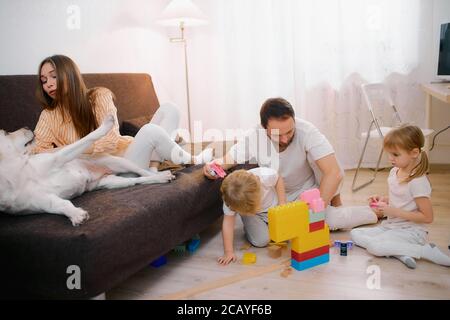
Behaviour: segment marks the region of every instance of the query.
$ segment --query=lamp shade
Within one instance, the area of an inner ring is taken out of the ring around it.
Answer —
[[[165,26],[178,26],[182,23],[186,26],[193,26],[207,24],[207,20],[206,17],[195,4],[193,4],[191,0],[172,0],[164,10],[161,15],[156,21],[159,24]]]

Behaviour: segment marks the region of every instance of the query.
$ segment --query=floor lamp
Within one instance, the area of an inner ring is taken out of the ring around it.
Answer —
[[[205,16],[198,7],[193,4],[191,0],[172,0],[164,10],[159,18],[156,22],[161,25],[166,26],[178,27],[180,31],[180,37],[170,38],[170,42],[183,44],[184,55],[186,90],[189,134],[192,140],[191,116],[189,82],[189,73],[187,49],[187,40],[185,37],[185,27],[197,26],[207,24],[207,21]]]

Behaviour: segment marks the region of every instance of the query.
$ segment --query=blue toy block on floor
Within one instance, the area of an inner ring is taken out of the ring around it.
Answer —
[[[200,244],[200,237],[199,235],[195,235],[190,241],[187,246],[187,250],[191,253],[195,252],[198,248]]]
[[[161,256],[161,257],[157,259],[151,263],[151,266],[158,268],[166,264],[167,264],[167,260],[166,256]]]

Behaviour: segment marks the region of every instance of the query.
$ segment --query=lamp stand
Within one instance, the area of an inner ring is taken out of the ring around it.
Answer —
[[[190,139],[192,140],[191,120],[190,99],[189,82],[188,67],[187,46],[187,40],[184,36],[184,31],[185,29],[184,22],[180,22],[180,26],[179,26],[181,33],[181,37],[174,38],[170,38],[170,42],[177,43],[183,43],[184,53],[185,70],[186,90],[187,103],[188,119],[188,124],[189,134],[191,135]]]

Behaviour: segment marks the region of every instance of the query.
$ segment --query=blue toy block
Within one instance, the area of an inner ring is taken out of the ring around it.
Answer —
[[[158,268],[166,264],[167,264],[167,260],[166,256],[161,256],[161,257],[157,259],[151,263],[151,266]]]
[[[302,271],[319,265],[322,264],[329,262],[329,254],[325,254],[305,261],[299,262],[293,259],[291,259],[291,266],[295,269],[299,271]]]
[[[187,247],[187,250],[191,253],[195,252],[198,248],[200,244],[200,239],[192,239],[189,243]]]

